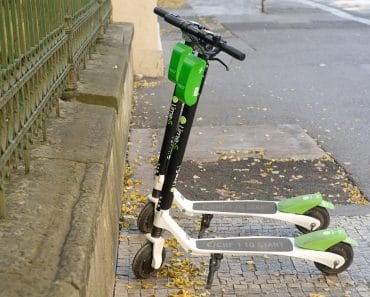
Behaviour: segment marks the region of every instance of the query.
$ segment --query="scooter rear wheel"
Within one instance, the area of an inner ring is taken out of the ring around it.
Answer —
[[[145,233],[150,233],[152,229],[153,225],[154,217],[154,208],[155,206],[153,202],[149,201],[143,208],[140,213],[137,220],[137,225],[140,232]]]
[[[329,252],[342,256],[345,260],[345,262],[341,267],[337,268],[331,268],[327,266],[320,263],[314,262],[315,266],[321,271],[325,274],[329,275],[333,274],[337,274],[342,272],[348,268],[351,264],[353,260],[354,255],[352,246],[346,243],[342,242],[340,242],[325,251]]]
[[[135,256],[132,263],[132,269],[137,279],[146,279],[150,277],[151,275],[155,270],[152,266],[153,252],[153,244],[149,241],[147,241],[138,251]],[[166,256],[165,249],[163,249],[162,252],[162,261],[161,265],[162,265],[164,261]]]
[[[315,231],[325,229],[329,226],[330,222],[330,217],[329,213],[326,208],[318,206],[317,206],[313,208],[304,213],[305,216],[308,216],[319,220],[320,224],[319,228],[315,229]],[[297,229],[303,233],[305,234],[313,231],[314,230],[307,229],[301,226],[297,225],[296,224]]]

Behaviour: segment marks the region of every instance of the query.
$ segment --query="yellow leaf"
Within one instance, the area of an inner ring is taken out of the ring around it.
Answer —
[[[206,283],[203,281],[194,281],[194,285],[197,286],[202,286]]]
[[[152,289],[153,287],[153,285],[149,283],[145,283],[147,284],[142,284],[142,288],[145,289]]]

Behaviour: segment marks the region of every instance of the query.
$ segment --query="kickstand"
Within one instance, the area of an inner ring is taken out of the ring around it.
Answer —
[[[211,214],[203,214],[202,217],[200,230],[198,234],[198,238],[202,238],[206,230],[206,229],[210,227],[211,219],[212,221],[213,215]]]
[[[214,279],[214,275],[216,271],[217,272],[220,266],[221,262],[221,261],[223,258],[223,254],[211,254],[211,258],[209,264],[209,271],[207,280],[206,289],[211,289],[212,284]]]

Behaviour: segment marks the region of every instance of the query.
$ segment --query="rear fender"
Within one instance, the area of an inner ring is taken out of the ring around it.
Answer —
[[[319,251],[325,251],[336,244],[340,242],[344,242],[352,246],[357,246],[357,242],[349,237],[343,228],[333,228],[331,229],[321,230],[299,236],[294,239],[295,245],[301,248]]]
[[[303,214],[314,207],[318,206],[330,209],[334,209],[334,205],[327,201],[323,200],[322,196],[319,192],[315,194],[309,194],[293,197],[282,201],[278,203],[278,210],[281,212],[297,214]]]

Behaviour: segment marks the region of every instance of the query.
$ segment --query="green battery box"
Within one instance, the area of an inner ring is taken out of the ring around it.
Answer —
[[[191,54],[184,59],[182,67],[181,67],[175,91],[175,95],[183,102],[187,105],[190,106],[194,105],[197,101],[204,74],[206,67],[206,61],[202,59]]]
[[[176,84],[177,83],[181,68],[184,60],[187,56],[192,54],[192,48],[182,43],[177,43],[173,49],[170,61],[168,73],[168,79],[174,83]]]
[[[168,75],[168,79],[176,84],[175,92],[175,96],[185,104],[189,106],[194,105],[197,101],[205,70],[206,68],[206,61],[192,54],[193,51],[192,48],[182,43],[177,43],[174,48],[172,52],[169,68]]]

